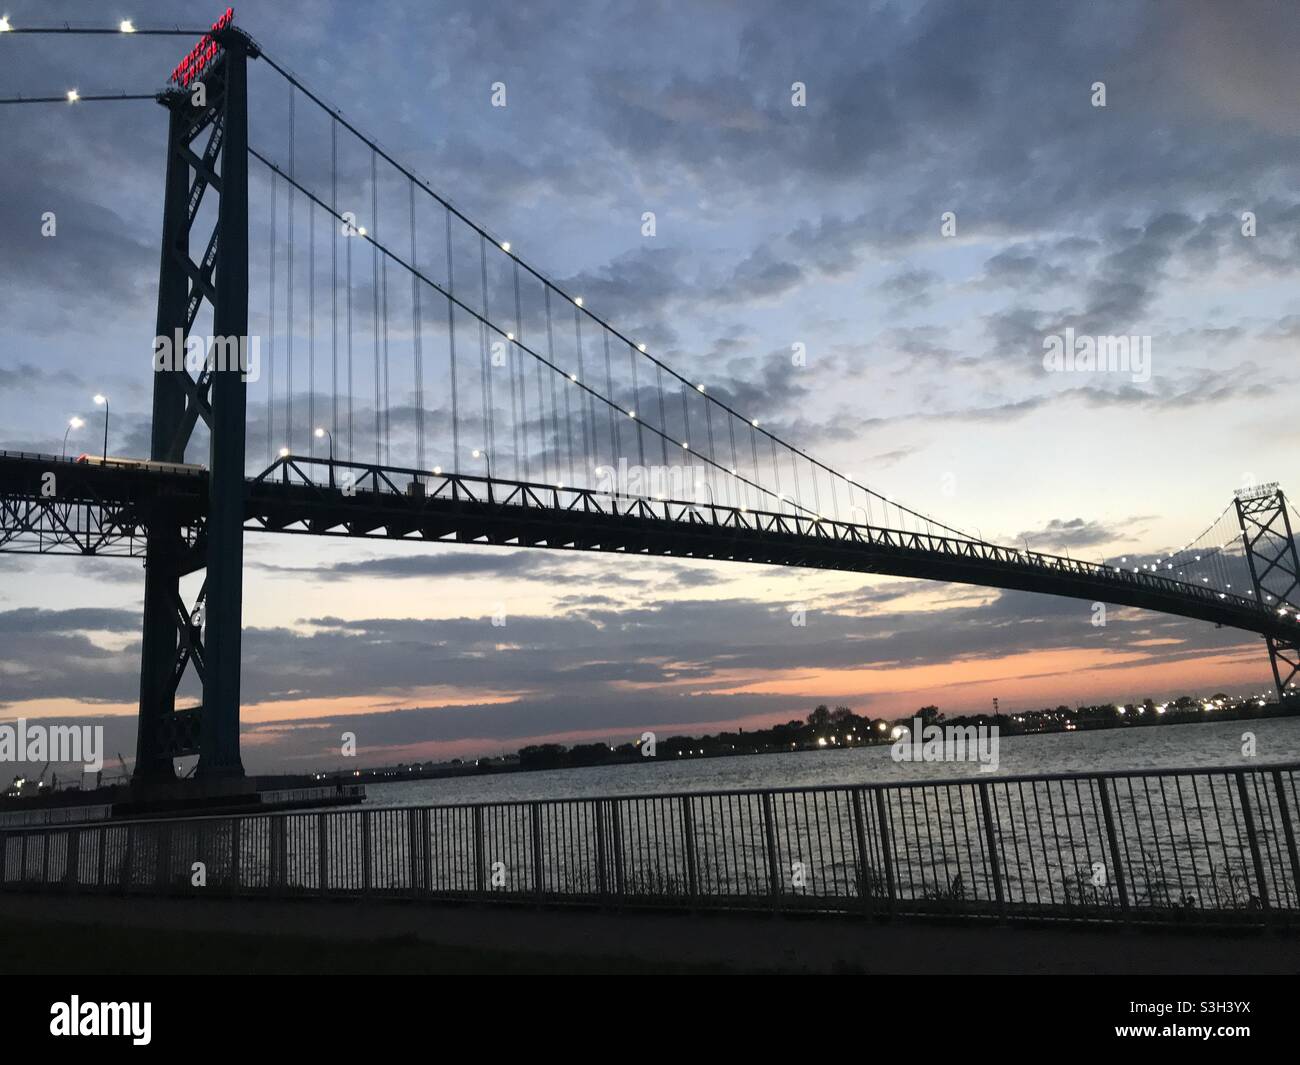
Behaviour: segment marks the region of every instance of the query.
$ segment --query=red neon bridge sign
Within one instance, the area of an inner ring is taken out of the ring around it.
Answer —
[[[213,24],[210,31],[201,38],[174,69],[170,76],[170,81],[185,89],[203,74],[220,51],[220,46],[215,39],[216,34],[231,24],[234,15],[233,8],[229,7]]]

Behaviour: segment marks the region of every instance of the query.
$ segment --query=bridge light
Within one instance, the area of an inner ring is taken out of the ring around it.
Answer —
[[[689,450],[690,446],[688,442],[682,442],[681,447],[685,450]]]
[[[325,430],[321,427],[317,427],[314,431],[315,438],[319,439],[324,438],[325,434]]]
[[[569,378],[572,382],[577,383],[578,379],[576,374],[570,373]]]
[[[135,33],[135,28],[133,24],[130,20],[121,20],[119,27],[120,32],[125,33]]]
[[[435,475],[441,475],[442,471],[440,466],[436,466],[432,468]]]
[[[73,429],[79,429],[85,424],[83,419],[78,416],[72,416],[69,421],[69,427]]]
[[[502,241],[500,245],[501,249],[506,252],[510,252],[511,248],[510,242],[506,241]]]
[[[635,419],[637,415],[635,410],[628,410],[627,415],[631,418]]]
[[[279,450],[279,456],[282,458],[288,457],[291,453],[287,447],[281,447]]]
[[[751,425],[756,428],[760,425],[757,419],[752,419],[751,421]]]
[[[358,227],[357,231],[360,236],[364,237],[367,235],[367,231],[365,227]]]
[[[11,30],[11,26],[7,17],[0,17],[0,32],[8,32]]]
[[[696,386],[698,392],[703,393],[705,392],[705,387],[703,383],[701,383]]]
[[[513,332],[507,332],[506,335],[509,342],[515,340]]]
[[[80,98],[78,91],[75,88],[67,91],[67,98],[68,102],[77,102]]]
[[[582,297],[575,297],[573,303],[574,301],[575,306],[579,307],[583,307],[583,301]]]
[[[646,345],[643,343],[639,343],[637,346],[639,351],[644,353],[646,350]]]

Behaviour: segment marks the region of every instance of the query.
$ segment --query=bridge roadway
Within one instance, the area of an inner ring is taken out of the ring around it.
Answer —
[[[612,496],[588,490],[289,455],[247,482],[246,531],[534,547],[740,562],[871,573],[1027,591],[1152,610],[1293,641],[1300,640],[1300,612],[1153,574],[941,534],[876,527],[799,513],[776,513],[733,506]],[[186,544],[201,566],[209,478],[203,469],[131,464],[87,464],[41,455],[0,452],[0,552],[143,557],[150,515],[166,512],[179,519]]]

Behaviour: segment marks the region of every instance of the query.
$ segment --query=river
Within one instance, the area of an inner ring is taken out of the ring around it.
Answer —
[[[1215,767],[1244,768],[1267,764],[1300,762],[1300,718],[1269,719],[1169,725],[1000,738],[998,771],[982,775],[974,762],[896,763],[888,746],[713,758],[646,760],[642,763],[537,772],[520,772],[367,785],[367,805],[385,806],[474,803],[762,788],[907,782],[964,778],[1134,769]],[[1242,756],[1243,738],[1248,732],[1255,737],[1255,756]]]

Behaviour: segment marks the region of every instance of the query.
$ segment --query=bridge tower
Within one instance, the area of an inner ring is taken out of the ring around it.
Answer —
[[[202,39],[173,75],[174,87],[158,97],[169,117],[156,335],[171,340],[168,365],[156,358],[152,413],[151,458],[183,463],[200,419],[209,431],[207,515],[195,539],[186,543],[179,518],[164,498],[156,501],[148,519],[139,718],[134,782],[143,790],[163,790],[175,779],[172,758],[198,753],[197,779],[210,786],[243,777],[239,740],[246,390],[248,316],[247,59],[258,54],[254,43],[227,21]],[[180,356],[204,301],[211,307],[213,340],[205,366],[192,376]],[[177,689],[189,669],[203,686],[200,706],[177,709]],[[219,197],[215,223],[200,246],[195,225],[204,196]],[[180,578],[203,570],[206,576],[194,604],[183,602]],[[195,262],[191,248],[202,246],[202,256]]]
[[[1300,564],[1283,491],[1274,483],[1247,490],[1238,490],[1235,496],[1235,506],[1256,597],[1260,603],[1300,612]],[[1266,639],[1280,702],[1298,694],[1295,683],[1300,667],[1300,642],[1268,635]]]

